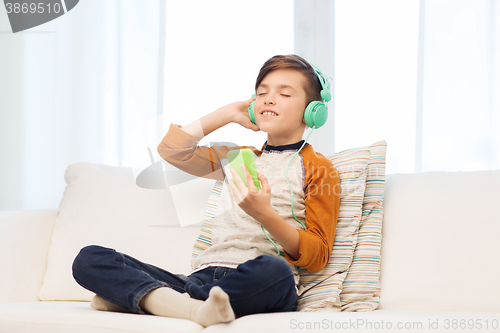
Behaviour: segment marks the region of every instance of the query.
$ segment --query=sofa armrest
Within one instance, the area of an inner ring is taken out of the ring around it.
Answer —
[[[38,301],[38,293],[42,285],[47,263],[47,256],[54,225],[58,210],[34,210],[32,211],[0,211],[0,255],[3,256],[0,272],[0,303]]]

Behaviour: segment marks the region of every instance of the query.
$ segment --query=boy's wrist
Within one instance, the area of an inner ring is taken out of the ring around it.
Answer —
[[[231,118],[227,111],[225,113],[224,106],[187,125],[181,128],[186,132],[194,136],[199,140],[206,136],[212,132],[226,125],[231,122]]]
[[[234,118],[235,114],[234,110],[226,105],[217,110],[219,111],[219,115],[223,121],[226,125],[230,123],[234,122]]]
[[[231,112],[231,109],[226,106],[223,106],[215,111],[215,114],[216,112],[218,118],[222,120],[220,121],[225,125],[229,124],[229,123],[233,122],[234,113]]]
[[[259,215],[253,218],[257,221],[266,227],[266,226],[269,222],[273,220],[273,218],[280,217],[278,213],[270,206],[269,205],[268,209],[262,210],[259,211]]]

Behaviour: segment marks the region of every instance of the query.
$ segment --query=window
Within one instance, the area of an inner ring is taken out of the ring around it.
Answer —
[[[336,0],[335,5],[335,76],[334,80],[335,94],[335,151],[360,146],[365,146],[384,138],[388,144],[386,173],[399,172],[413,172],[415,164],[415,130],[417,79],[418,0],[404,1],[394,0],[372,1],[367,0],[359,1]]]
[[[233,102],[250,98],[254,91],[254,85],[259,69],[266,60],[276,54],[290,54],[294,51],[293,1],[287,0],[265,1],[267,0],[235,1],[214,0],[212,1],[171,1],[167,2],[166,60],[165,71],[164,134],[171,122],[181,125],[186,125],[215,110],[220,107]],[[230,142],[241,145],[251,145],[260,148],[267,138],[265,133],[242,129],[241,125],[231,124],[206,136],[200,144],[218,141]]]

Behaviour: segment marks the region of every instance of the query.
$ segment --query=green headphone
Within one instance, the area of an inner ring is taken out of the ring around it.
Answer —
[[[305,110],[304,115],[304,120],[307,126],[313,129],[319,128],[325,124],[328,117],[328,111],[327,107],[325,103],[330,101],[331,97],[330,86],[328,80],[326,80],[324,74],[316,66],[312,65],[317,75],[322,87],[320,94],[323,101],[313,101],[308,104]],[[254,108],[255,100],[250,105],[248,109],[250,119],[252,123],[256,124],[254,112]]]

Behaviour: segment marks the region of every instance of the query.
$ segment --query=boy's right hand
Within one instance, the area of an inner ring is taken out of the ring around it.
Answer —
[[[255,124],[251,122],[248,112],[248,108],[252,102],[257,98],[253,97],[245,101],[236,102],[225,106],[229,108],[228,112],[232,113],[231,122],[237,123],[246,128],[250,129],[254,131],[260,131],[260,128]]]

